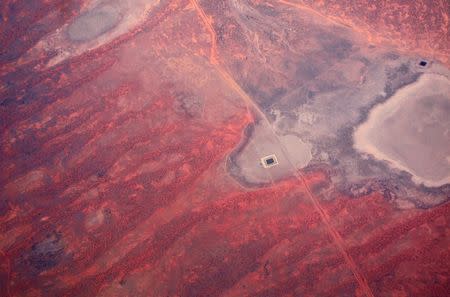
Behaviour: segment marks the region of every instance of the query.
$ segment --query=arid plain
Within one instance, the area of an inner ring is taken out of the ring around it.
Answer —
[[[446,296],[450,290],[450,122],[450,62],[449,3],[445,0],[400,1],[196,0],[1,1],[0,52],[0,296],[194,296]],[[261,164],[269,155],[275,158],[273,167]]]

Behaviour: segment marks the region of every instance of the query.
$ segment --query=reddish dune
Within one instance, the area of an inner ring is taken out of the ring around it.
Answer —
[[[355,198],[330,190],[329,197],[322,189],[333,188],[327,170],[313,169],[261,188],[244,188],[227,173],[226,158],[239,144],[247,126],[260,116],[250,95],[245,92],[235,75],[248,52],[231,14],[221,20],[225,32],[218,31],[219,17],[228,1],[161,1],[138,26],[109,41],[54,62],[58,52],[37,43],[75,17],[84,6],[75,1],[5,1],[1,5],[3,19],[0,28],[1,167],[0,226],[0,296],[368,296],[446,296],[449,291],[449,243],[450,205],[446,203],[427,209],[398,209],[381,190]],[[308,5],[322,14],[338,18],[360,30],[376,31],[380,42],[391,40],[403,50],[417,48],[420,53],[430,53],[448,64],[448,15],[435,14],[446,1],[417,1],[405,4],[408,12],[402,13],[399,0],[386,2],[384,6],[328,1]],[[391,22],[387,10],[402,16]],[[274,7],[285,6],[284,1],[269,1]]]

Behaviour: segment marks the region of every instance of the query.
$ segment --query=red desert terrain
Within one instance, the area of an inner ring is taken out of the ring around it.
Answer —
[[[351,134],[375,104],[388,100],[393,93],[430,72],[445,76],[450,65],[449,2],[445,0],[402,1],[274,0],[128,0],[124,1],[6,0],[1,2],[0,49],[0,188],[0,296],[162,296],[268,296],[448,296],[450,289],[450,184],[431,187],[414,184],[415,171],[401,170],[382,160],[353,150]],[[300,166],[283,137],[288,134],[301,138],[304,157]],[[259,163],[260,158],[279,149],[277,166],[265,170]],[[431,65],[424,69],[416,63],[422,60]]]

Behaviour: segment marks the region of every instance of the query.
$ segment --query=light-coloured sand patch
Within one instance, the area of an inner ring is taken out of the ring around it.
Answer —
[[[401,89],[386,102],[375,107],[370,113],[367,121],[358,127],[354,134],[354,147],[360,152],[370,154],[378,159],[388,161],[391,166],[412,173],[414,183],[432,187],[440,186],[450,182],[450,81],[444,76],[436,74],[424,74],[417,82]]]
[[[298,137],[294,135],[275,136],[273,131],[267,123],[259,123],[255,129],[246,146],[239,154],[236,158],[236,164],[239,168],[241,177],[247,182],[256,184],[263,183],[268,183],[293,175],[296,170],[307,166],[312,157],[311,151],[312,145],[303,141]],[[275,154],[277,161],[277,166],[262,166],[261,158]]]
[[[294,135],[285,135],[280,137],[279,138],[281,143],[284,147],[290,161],[296,168],[301,168],[306,166],[312,158],[311,149],[312,151],[312,144],[304,142],[298,137]]]
[[[43,51],[49,51],[58,53],[55,57],[50,60],[47,66],[50,67],[72,57],[77,56],[87,51],[92,50],[110,42],[122,35],[131,32],[149,18],[149,14],[160,2],[160,0],[110,0],[106,1],[98,0],[90,0],[81,8],[81,13],[68,23],[52,33],[47,35],[38,42],[28,53],[24,58],[24,62],[28,59],[34,59]]]
[[[119,8],[114,6],[106,5],[102,5],[104,6],[97,7],[87,12],[79,17],[72,23],[70,25],[67,30],[69,38],[73,41],[83,42],[91,40],[101,35],[115,27],[120,21],[121,17]]]

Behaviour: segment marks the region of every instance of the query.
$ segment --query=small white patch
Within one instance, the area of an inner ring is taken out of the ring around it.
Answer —
[[[261,157],[261,162],[264,168],[269,168],[275,166],[279,164],[277,159],[275,155],[273,154],[271,155],[266,156],[262,158]]]

